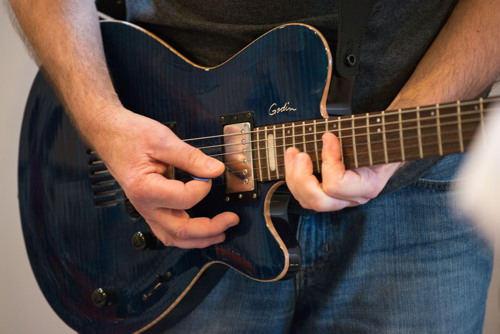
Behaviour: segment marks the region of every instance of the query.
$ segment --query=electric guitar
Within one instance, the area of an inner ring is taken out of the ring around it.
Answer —
[[[341,140],[343,160],[347,168],[351,168],[451,154],[465,151],[478,126],[482,126],[488,106],[499,99],[482,100],[349,116],[327,118],[326,102],[332,74],[330,49],[321,34],[310,26],[295,24],[282,26],[267,33],[220,66],[205,68],[193,64],[156,37],[136,26],[122,22],[103,22],[102,28],[106,57],[116,90],[125,107],[161,122],[170,128],[182,139],[224,162],[227,167],[225,174],[214,180],[212,189],[205,199],[189,211],[190,216],[213,216],[226,210],[239,214],[241,224],[228,230],[225,242],[203,249],[185,250],[161,245],[150,232],[145,221],[135,210],[102,161],[80,138],[51,87],[40,74],[36,77],[25,110],[19,149],[19,199],[24,237],[31,264],[41,289],[51,306],[67,324],[80,333],[104,333],[159,332],[172,325],[196,306],[230,267],[257,281],[269,282],[291,277],[300,266],[300,248],[294,236],[294,217],[287,213],[288,195],[281,191],[284,184],[284,150],[292,145],[310,154],[316,172],[320,172],[321,133],[333,131]],[[181,170],[171,170],[171,176],[181,180],[191,178]]]

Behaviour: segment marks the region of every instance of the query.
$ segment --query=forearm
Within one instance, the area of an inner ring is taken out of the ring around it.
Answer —
[[[498,76],[500,72],[500,0],[460,0],[456,7],[445,25],[418,65],[411,77],[395,99],[390,108],[400,108],[475,98],[489,86]]]
[[[102,44],[97,14],[94,1],[70,0],[9,0],[21,28],[35,54],[40,65],[49,76],[63,100],[68,112],[75,121],[79,129],[87,140],[98,135],[99,128],[96,124],[103,124],[103,119],[110,116],[107,112],[120,105],[107,70]]]

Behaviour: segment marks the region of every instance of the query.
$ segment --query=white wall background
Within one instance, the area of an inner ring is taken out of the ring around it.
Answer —
[[[12,27],[9,20],[5,4],[2,3],[0,9],[0,220],[1,224],[0,243],[0,334],[63,333],[74,333],[55,314],[45,300],[39,289],[32,273],[24,247],[17,201],[17,152],[22,116],[27,95],[36,71],[36,66],[29,56],[21,40]],[[500,334],[500,291],[499,287],[500,279],[500,256],[496,256],[496,272],[494,276],[489,298],[486,324],[484,334]]]
[[[6,6],[2,0],[0,4],[0,222],[1,226],[0,243],[0,334],[64,333],[75,333],[59,319],[46,302],[38,287],[30,267],[24,246],[17,202],[17,170],[18,142],[23,111],[28,91],[37,69],[35,64],[30,58],[21,40],[12,27],[7,13]]]

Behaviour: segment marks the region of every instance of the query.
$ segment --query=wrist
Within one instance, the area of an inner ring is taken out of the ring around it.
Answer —
[[[100,142],[107,141],[110,135],[115,132],[124,113],[131,112],[124,108],[120,101],[117,98],[95,99],[88,100],[86,103],[72,104],[67,106],[68,112],[81,136],[92,148],[97,149]]]

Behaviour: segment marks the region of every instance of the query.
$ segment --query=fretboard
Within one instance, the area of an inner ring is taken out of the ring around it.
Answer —
[[[343,161],[348,169],[402,161],[410,161],[465,152],[477,131],[483,128],[486,114],[500,97],[471,101],[398,110],[377,112],[317,120],[312,120],[259,127],[254,129],[252,141],[253,145],[254,172],[256,181],[269,181],[285,179],[284,156],[286,149],[293,146],[310,155],[315,172],[321,172],[322,133],[333,132],[340,141]]]

